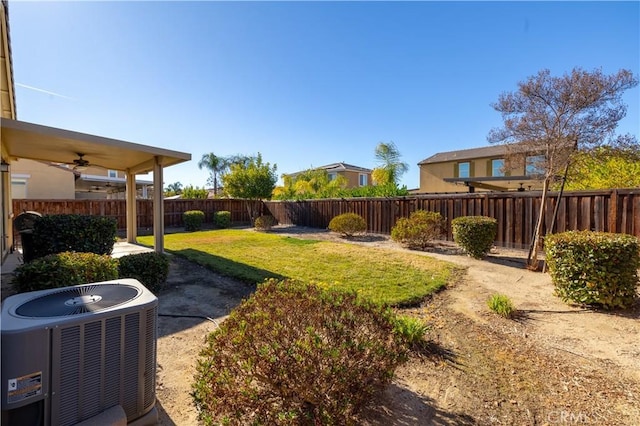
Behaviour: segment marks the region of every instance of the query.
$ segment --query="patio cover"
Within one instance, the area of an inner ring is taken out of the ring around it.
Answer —
[[[492,191],[502,191],[517,190],[521,191],[528,190],[537,190],[541,189],[541,182],[529,176],[500,176],[498,177],[481,177],[447,178],[443,178],[444,182],[463,184],[469,187],[470,192],[474,192],[475,187],[476,188]]]
[[[127,216],[127,242],[136,243],[137,229],[135,193],[136,195],[135,175],[153,171],[154,175],[153,184],[155,189],[154,194],[154,249],[158,252],[164,252],[163,168],[191,160],[191,154],[66,130],[10,119],[0,119],[3,156],[11,162],[21,158],[48,162],[73,164],[73,160],[78,158],[78,153],[84,154],[84,159],[91,163],[108,169],[125,171],[127,178],[126,192]]]

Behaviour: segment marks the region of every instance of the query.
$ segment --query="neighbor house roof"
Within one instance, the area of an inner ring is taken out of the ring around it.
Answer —
[[[311,167],[306,170],[325,170],[328,172],[342,172],[349,171],[363,173],[371,173],[373,170],[365,168],[349,164],[343,162],[339,162],[317,167]],[[302,173],[302,171],[291,173],[285,175],[294,176],[298,174]]]
[[[353,171],[357,172],[370,173],[372,169],[369,169],[349,164],[341,162],[318,167],[315,169],[323,169],[329,172],[338,171]]]
[[[498,156],[502,156],[506,154],[506,145],[493,145],[491,146],[444,152],[437,153],[419,162],[418,165],[427,164],[446,162],[467,160],[477,158]]]

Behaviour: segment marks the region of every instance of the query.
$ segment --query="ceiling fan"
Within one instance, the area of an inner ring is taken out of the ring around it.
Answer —
[[[74,153],[79,157],[70,162],[71,163],[65,163],[72,168],[76,172],[81,172],[85,170],[89,167],[96,167],[106,169],[106,167],[89,161],[84,158],[87,154],[79,152]]]
[[[81,153],[76,153],[78,156],[78,158],[73,160],[74,165],[73,169],[77,171],[83,171],[87,169],[91,163],[83,158],[85,154]]]

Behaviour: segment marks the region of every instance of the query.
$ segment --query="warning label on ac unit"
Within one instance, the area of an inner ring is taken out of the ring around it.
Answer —
[[[42,372],[38,372],[16,378],[8,379],[7,399],[7,403],[16,403],[32,397],[37,396],[42,394]]]

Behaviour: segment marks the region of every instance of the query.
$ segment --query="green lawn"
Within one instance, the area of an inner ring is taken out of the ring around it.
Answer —
[[[452,264],[417,254],[322,241],[306,240],[244,230],[215,230],[198,232],[165,235],[165,247],[167,251],[179,255],[219,273],[250,283],[260,283],[266,278],[291,278],[323,285],[353,290],[376,301],[398,306],[417,303],[426,296],[443,287],[455,277],[456,267]],[[138,237],[139,243],[152,245],[153,237]]]

